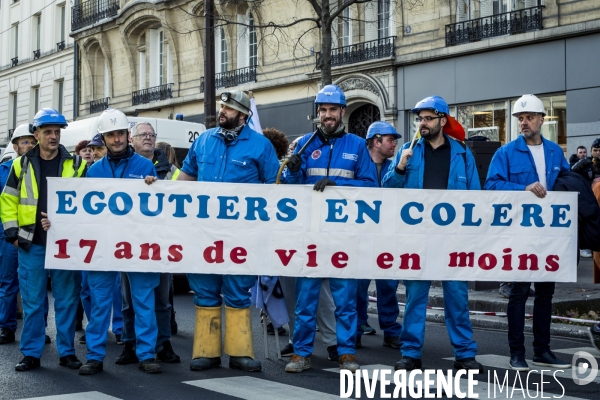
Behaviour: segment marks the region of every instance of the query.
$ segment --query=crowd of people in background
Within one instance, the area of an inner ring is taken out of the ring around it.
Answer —
[[[600,200],[600,138],[592,142],[590,157],[582,145],[568,162],[559,146],[540,135],[546,113],[543,103],[534,95],[522,95],[513,108],[521,134],[513,141],[501,147],[493,157],[483,189],[471,150],[463,143],[465,131],[451,115],[445,99],[434,95],[419,101],[413,109],[420,135],[396,150],[401,134],[388,122],[373,122],[364,139],[347,131],[343,119],[346,109],[345,93],[336,85],[326,85],[317,93],[315,104],[321,122],[316,131],[300,137],[290,145],[284,133],[272,127],[256,133],[248,123],[252,115],[250,99],[241,90],[221,93],[217,127],[205,131],[193,143],[181,166],[170,144],[157,141],[157,133],[149,122],[130,123],[121,110],[107,109],[99,117],[97,136],[80,142],[71,154],[60,143],[61,129],[68,125],[65,117],[52,108],[39,111],[31,124],[17,127],[11,141],[17,157],[0,165],[0,216],[2,223],[0,294],[0,345],[15,343],[17,292],[22,293],[23,321],[19,345],[24,358],[14,368],[24,372],[40,367],[44,344],[51,340],[45,333],[48,312],[47,281],[51,281],[60,365],[88,376],[104,371],[109,328],[124,351],[114,362],[119,365],[137,363],[140,370],[150,374],[163,372],[160,363],[180,363],[169,338],[178,331],[173,304],[172,274],[165,273],[45,270],[46,234],[51,225],[47,215],[47,177],[61,177],[71,179],[142,179],[148,184],[161,180],[271,184],[277,181],[281,163],[285,162],[281,183],[310,185],[319,192],[333,186],[411,189],[529,191],[541,199],[557,185],[557,181],[571,173],[582,175]],[[369,281],[339,278],[324,279],[300,276],[278,278],[289,320],[289,342],[280,353],[290,358],[284,371],[296,374],[310,368],[317,328],[330,360],[353,372],[360,368],[356,352],[362,345],[361,337],[377,331],[368,324]],[[194,295],[195,317],[191,371],[202,371],[221,366],[222,355],[228,355],[229,367],[249,372],[262,371],[261,361],[256,360],[252,333],[251,290],[257,283],[257,276],[189,273],[187,277]],[[422,352],[425,340],[426,312],[431,281],[403,280],[407,298],[402,325],[398,320],[400,311],[397,299],[398,280],[376,280],[379,327],[383,333],[382,346],[401,352],[395,370],[423,369]],[[506,282],[500,292],[508,297],[508,343],[511,369],[528,371],[524,333],[525,303],[529,296],[535,296],[533,327],[533,365],[567,369],[571,364],[556,357],[550,348],[550,322],[555,284],[521,282]],[[469,315],[467,281],[442,281],[445,323],[455,356],[454,369],[484,371],[477,359],[477,348]],[[76,329],[83,328],[83,315],[88,319],[84,334],[77,339],[87,347],[85,363],[78,359],[74,345]],[[600,325],[589,328],[593,344],[600,349]],[[235,168],[235,160],[246,160],[245,168]],[[581,257],[591,257],[591,251],[581,248]],[[272,331],[287,332],[280,326],[270,327]],[[593,254],[595,263],[600,266],[600,255]],[[509,173],[517,165],[523,173]]]

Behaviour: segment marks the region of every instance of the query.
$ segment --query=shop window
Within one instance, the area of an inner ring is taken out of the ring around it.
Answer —
[[[487,138],[491,141],[499,141],[504,145],[507,141],[507,102],[500,102],[479,104],[458,106],[456,118],[462,124],[465,129],[466,137],[469,138],[476,136],[482,136]]]

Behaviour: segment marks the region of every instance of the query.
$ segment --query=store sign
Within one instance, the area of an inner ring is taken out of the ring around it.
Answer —
[[[48,178],[48,211],[52,226],[48,233],[46,269],[206,273],[325,277],[488,281],[536,281],[575,282],[577,259],[577,193],[550,193],[544,200],[528,192],[411,190],[343,187],[327,187],[323,193],[314,191],[311,186],[160,181],[148,186],[141,180],[115,179],[72,179]]]

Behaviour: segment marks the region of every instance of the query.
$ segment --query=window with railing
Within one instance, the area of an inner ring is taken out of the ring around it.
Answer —
[[[446,25],[446,46],[450,46],[477,41],[499,36],[521,33],[534,30],[539,30],[543,29],[542,20],[542,11],[545,6],[542,5],[500,13],[495,13],[496,10],[502,10],[504,4],[498,2],[495,7],[484,8],[480,9],[480,15],[485,15],[478,18],[466,20],[461,20],[460,15],[468,15],[468,8],[462,7],[464,12],[456,17],[460,20],[453,24]],[[458,3],[464,5],[467,3]]]
[[[89,1],[84,1],[72,7],[71,20],[71,30],[73,31],[78,30],[84,27],[92,25],[103,19],[116,16],[120,7],[119,6],[119,0],[87,0]]]
[[[215,75],[215,88],[224,87],[230,87],[239,85],[245,83],[256,82],[256,66],[251,66],[233,70],[220,73]]]
[[[331,67],[352,64],[365,61],[391,57],[395,55],[394,46],[395,48],[395,36],[359,43],[352,45],[332,49],[331,56]],[[316,68],[321,69],[322,56],[321,52],[316,52]]]
[[[132,105],[146,104],[150,102],[169,99],[173,98],[172,93],[172,83],[163,85],[149,88],[136,91],[132,93]]]

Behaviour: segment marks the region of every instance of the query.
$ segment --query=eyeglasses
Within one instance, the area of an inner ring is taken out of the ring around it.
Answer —
[[[155,139],[157,136],[157,134],[153,133],[140,133],[142,134],[137,134],[132,137],[140,137],[148,139]]]
[[[427,122],[427,123],[432,121],[435,119],[440,119],[445,117],[443,116],[438,116],[434,117],[430,116],[427,116],[423,117],[416,117],[415,120],[418,124],[419,123],[423,121]]]
[[[38,143],[37,140],[24,140],[17,142],[22,145],[28,145],[30,144],[34,146]]]

